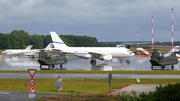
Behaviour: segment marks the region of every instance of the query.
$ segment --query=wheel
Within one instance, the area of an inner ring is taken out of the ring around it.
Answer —
[[[152,71],[153,70],[153,66],[151,66]]]
[[[48,65],[49,71],[50,69],[50,65]]]
[[[91,60],[91,64],[93,64],[93,60]]]
[[[54,68],[54,65],[52,65],[52,68]]]
[[[165,66],[161,66],[161,70],[164,70]]]
[[[94,66],[96,66],[96,60],[91,59],[93,60],[91,60],[91,65]]]
[[[40,70],[42,70],[42,65],[40,65]]]
[[[123,63],[123,59],[122,58],[118,58],[118,60],[120,64]]]
[[[60,66],[61,70],[62,68],[62,63]]]
[[[174,66],[172,64],[171,69],[174,70]]]

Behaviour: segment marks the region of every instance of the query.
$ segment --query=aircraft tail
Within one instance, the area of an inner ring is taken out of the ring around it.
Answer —
[[[54,46],[53,43],[49,43],[45,49],[43,50],[49,50]]]
[[[127,45],[126,48],[129,49],[130,49],[130,46],[132,45]]]
[[[69,46],[66,46],[66,45],[56,33],[57,32],[50,32],[53,43],[55,48],[64,48]]]
[[[142,51],[143,52],[147,55],[150,55],[149,52],[142,48],[137,48],[136,50]]]
[[[34,46],[32,45],[28,45],[28,47],[24,50],[32,50],[30,49]]]

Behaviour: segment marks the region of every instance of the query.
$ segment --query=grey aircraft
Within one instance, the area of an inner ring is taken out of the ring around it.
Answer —
[[[61,53],[63,54],[55,55],[49,55],[45,52],[43,51],[45,50],[41,50],[40,54],[39,52],[39,57],[38,61],[40,65],[40,69],[42,70],[42,68],[43,70],[42,65],[48,65],[48,69],[50,69],[51,65],[53,69],[54,67],[54,65],[56,65],[60,64],[60,68],[62,69],[62,66],[63,64],[68,62],[67,58],[66,58],[65,54]]]
[[[178,60],[175,53],[174,52],[170,54],[172,55],[165,57],[162,55],[161,56],[157,49],[153,49],[152,51],[152,55],[150,60],[151,66],[152,64],[151,68],[153,71],[153,66],[161,66],[162,71],[164,69],[166,65],[171,65],[172,71],[174,69],[174,65],[178,63]]]

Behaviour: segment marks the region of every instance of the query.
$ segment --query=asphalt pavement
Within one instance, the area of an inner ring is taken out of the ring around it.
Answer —
[[[52,94],[41,94],[35,93],[36,97],[34,99],[30,98],[29,99],[29,94],[31,93],[20,92],[12,91],[8,91],[0,90],[0,101],[36,101],[34,100],[42,97],[45,96],[56,96]]]
[[[35,79],[37,78],[48,79],[52,79],[50,78],[54,79],[58,78],[58,75],[60,75],[61,78],[72,78],[70,79],[77,78],[91,78],[95,79],[106,78],[106,79],[108,78],[108,74],[58,74],[44,73],[36,73],[33,78]],[[157,79],[180,79],[180,75],[157,75],[151,74],[153,75],[149,74],[112,74],[112,78],[132,78],[136,79],[137,78],[141,79],[142,78]],[[0,73],[0,79],[29,79],[31,78],[29,74],[30,73]]]

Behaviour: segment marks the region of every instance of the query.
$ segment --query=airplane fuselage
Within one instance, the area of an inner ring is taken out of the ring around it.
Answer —
[[[60,49],[69,54],[79,55],[86,56],[88,59],[88,57],[91,58],[90,54],[88,53],[91,52],[100,53],[105,55],[106,54],[112,55],[113,57],[113,58],[128,57],[134,56],[134,53],[128,49],[124,47],[68,47]]]

